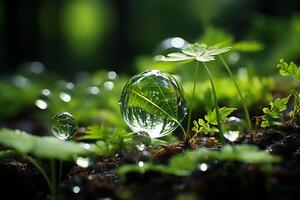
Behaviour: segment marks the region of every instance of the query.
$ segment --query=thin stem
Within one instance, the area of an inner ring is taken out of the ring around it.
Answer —
[[[51,176],[53,187],[54,198],[55,196],[56,198],[56,189],[57,185],[56,182],[57,184],[56,179],[56,174],[55,161],[54,159],[50,159],[50,164]]]
[[[215,86],[212,75],[211,74],[206,64],[204,63],[203,62],[204,67],[206,70],[208,74],[210,80],[213,96],[216,112],[217,121],[219,130],[219,138],[222,146],[223,146],[225,142],[223,134],[223,129],[221,121],[220,113],[219,109],[217,96]]]
[[[47,184],[50,191],[52,197],[56,196],[55,195],[54,188],[50,179],[43,168],[31,157],[29,156],[25,156],[26,159],[31,162],[31,163],[41,174],[45,180]]]
[[[196,88],[197,81],[198,79],[199,67],[199,63],[197,60],[196,65],[194,77],[194,81],[192,95],[190,100],[190,104],[188,116],[188,121],[186,133],[187,133],[187,137],[189,137],[190,128],[191,122],[192,112],[194,97],[195,92]]]
[[[220,58],[222,62],[229,74],[236,88],[236,90],[237,90],[240,97],[243,108],[245,115],[248,129],[251,131],[252,131],[251,120],[250,122],[250,117],[247,107],[245,103],[245,100],[240,89],[234,76],[233,75],[232,71],[231,70],[221,55],[219,55]]]
[[[62,172],[63,164],[62,160],[59,160],[59,177],[58,181],[59,179],[58,183],[60,183],[62,178]]]

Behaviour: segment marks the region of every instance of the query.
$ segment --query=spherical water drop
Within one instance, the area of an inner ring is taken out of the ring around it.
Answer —
[[[187,111],[183,91],[180,85],[175,78],[168,74],[157,70],[149,70],[136,75],[127,83],[123,90],[120,101],[120,106],[122,115],[127,125],[136,133],[141,131],[148,133],[151,138],[158,138],[166,135],[175,130],[186,115]]]
[[[240,136],[242,135],[246,128],[246,126],[243,120],[242,120],[237,117],[232,116],[227,119],[223,125],[224,133],[224,137],[228,140],[232,142],[236,141],[239,137]]]
[[[94,160],[90,157],[84,156],[76,156],[75,154],[74,159],[74,161],[77,165],[81,167],[86,168],[94,164]]]
[[[71,139],[75,134],[77,130],[78,126],[78,124],[77,122],[70,113],[66,112],[62,112],[55,115],[52,119],[51,124],[51,128],[53,133],[58,139],[65,140]]]
[[[151,144],[151,140],[150,135],[145,132],[141,131],[136,133],[135,133],[132,138],[132,141],[135,146],[136,146],[139,151],[143,151],[144,150]]]

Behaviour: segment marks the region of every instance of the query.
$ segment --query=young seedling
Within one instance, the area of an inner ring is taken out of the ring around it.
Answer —
[[[202,133],[206,135],[209,134],[212,136],[216,133],[219,133],[219,129],[216,126],[217,124],[216,109],[212,110],[214,111],[209,110],[207,114],[204,117],[204,119],[199,118],[197,122],[195,119],[193,122],[194,126],[192,129],[195,133],[191,140],[197,135],[200,133]],[[221,123],[225,123],[224,122],[227,118],[236,108],[231,108],[223,107],[218,110],[220,111]]]
[[[278,98],[274,101],[272,101],[269,103],[271,107],[269,108],[263,108],[263,112],[265,113],[262,118],[263,120],[261,124],[261,128],[262,126],[263,128],[275,125],[279,125],[282,124],[278,121],[283,115],[282,113],[286,110],[287,106],[286,105],[288,101],[290,96],[288,96],[288,97],[280,99],[281,98]]]
[[[187,133],[188,133],[190,128],[191,122],[192,109],[195,91],[196,89],[196,85],[198,78],[199,67],[198,63],[201,62],[208,74],[211,85],[214,102],[215,106],[216,114],[216,120],[218,125],[219,131],[219,137],[222,144],[224,144],[224,140],[221,120],[216,91],[214,81],[209,69],[206,64],[207,62],[215,60],[215,56],[219,55],[221,60],[229,74],[236,88],[241,99],[246,118],[247,124],[250,131],[251,129],[251,124],[248,110],[247,109],[244,98],[238,85],[228,65],[221,56],[221,54],[229,51],[232,47],[226,47],[222,48],[217,45],[209,47],[206,46],[208,45],[195,43],[196,44],[189,44],[181,50],[183,51],[179,53],[171,53],[166,56],[158,56],[156,60],[172,62],[186,61],[190,61],[197,60],[195,71],[195,75],[193,88],[192,95],[190,102],[190,106],[188,118]]]
[[[279,73],[283,76],[291,76],[295,78],[299,81],[300,79],[300,69],[295,63],[291,62],[289,64],[284,61],[284,59],[280,59],[280,61],[277,67],[279,69]],[[290,95],[293,97],[294,105],[293,109],[291,113],[291,117],[295,124],[296,118],[296,117],[300,115],[300,93],[295,88]]]

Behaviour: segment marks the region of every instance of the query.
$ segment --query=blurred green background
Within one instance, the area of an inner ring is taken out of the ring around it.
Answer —
[[[251,60],[259,67],[267,68],[271,65],[276,63],[280,57],[299,59],[299,50],[300,20],[299,16],[300,4],[298,0],[291,0],[284,2],[277,0],[191,0],[187,1],[181,0],[153,0],[149,1],[129,0],[33,0],[24,1],[20,0],[0,0],[0,61],[2,73],[7,72],[14,72],[23,62],[32,61],[39,61],[44,64],[46,68],[67,75],[74,72],[84,70],[92,71],[101,68],[109,68],[124,72],[135,72],[135,63],[137,56],[145,54],[153,54],[163,40],[170,37],[181,37],[190,42],[194,42],[210,31],[211,43],[217,42],[224,39],[227,34],[235,40],[255,40],[264,44],[264,51],[251,56]]]
[[[22,0],[0,0],[0,70],[1,74],[0,87],[1,92],[0,99],[0,125],[30,131],[43,132],[48,127],[47,122],[56,112],[68,111],[75,115],[82,125],[89,125],[93,123],[101,123],[116,127],[121,123],[118,104],[119,96],[124,85],[131,75],[146,69],[160,69],[176,75],[182,83],[188,99],[191,95],[194,64],[179,65],[172,63],[154,63],[153,56],[180,49],[185,42],[203,42],[210,45],[223,41],[235,48],[225,58],[233,69],[247,97],[248,105],[252,110],[252,115],[259,114],[260,106],[254,106],[259,102],[265,102],[280,92],[288,90],[290,84],[277,84],[282,80],[275,80],[269,76],[276,74],[276,64],[281,57],[300,63],[300,2],[296,0],[282,1],[260,0],[150,0],[146,1],[134,0]],[[223,68],[218,67],[219,63],[215,62],[211,66],[218,85],[221,104],[240,107],[236,92]],[[196,117],[212,106],[209,84],[202,71],[197,94]]]

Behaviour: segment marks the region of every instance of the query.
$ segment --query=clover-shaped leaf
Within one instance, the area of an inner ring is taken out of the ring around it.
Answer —
[[[190,44],[186,45],[181,51],[183,52],[178,52],[167,54],[167,56],[164,56],[160,55],[155,58],[159,61],[170,62],[185,61],[192,60],[196,60],[202,62],[208,62],[214,60],[215,60],[214,56],[227,52],[232,48],[230,47],[219,47],[219,45],[216,45],[209,47],[206,46],[208,45],[195,43],[196,44]]]

